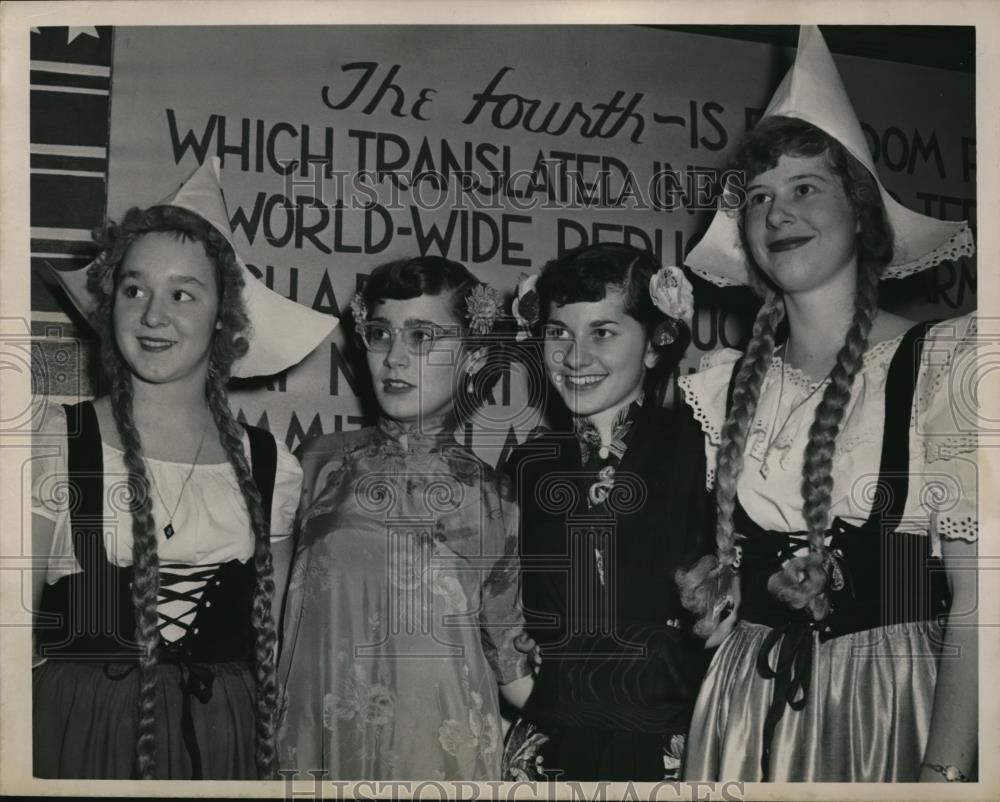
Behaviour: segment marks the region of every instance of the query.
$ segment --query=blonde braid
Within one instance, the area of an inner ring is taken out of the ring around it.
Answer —
[[[827,529],[833,486],[833,459],[836,448],[836,440],[856,375],[861,371],[869,343],[868,339],[877,310],[878,270],[861,268],[859,273],[854,315],[843,346],[837,354],[836,363],[829,375],[830,381],[817,408],[809,433],[802,475],[803,516],[806,522],[810,548],[809,556],[791,559],[781,571],[772,575],[768,582],[768,590],[779,599],[795,609],[809,608],[815,620],[823,620],[831,610],[826,592],[829,555],[823,540]]]
[[[150,486],[142,453],[140,436],[134,424],[132,383],[125,367],[112,349],[105,349],[105,370],[111,381],[110,395],[113,414],[124,451],[124,461],[128,470],[133,541],[133,566],[132,599],[135,610],[136,635],[139,647],[140,688],[137,703],[138,716],[136,754],[138,775],[143,779],[153,779],[156,771],[156,708],[159,681],[158,662],[159,631],[158,618],[159,565],[155,524],[149,492]]]
[[[722,445],[718,454],[716,486],[717,521],[716,528],[717,554],[704,556],[688,571],[680,570],[674,575],[680,590],[682,603],[698,617],[693,629],[698,636],[707,638],[717,626],[720,601],[732,593],[736,575],[732,567],[736,557],[733,517],[736,502],[738,478],[742,470],[747,433],[758,403],[761,386],[774,352],[775,333],[785,314],[783,299],[779,293],[767,287],[764,294],[764,302],[757,314],[746,352],[740,362],[734,384],[731,407],[721,434]]]
[[[100,335],[103,370],[110,382],[112,408],[124,451],[132,497],[134,555],[133,602],[136,611],[137,637],[141,649],[137,768],[141,778],[152,778],[156,769],[156,727],[155,712],[158,683],[158,614],[159,568],[155,525],[139,435],[134,424],[132,378],[117,348],[112,319],[118,272],[132,241],[150,232],[169,232],[181,239],[201,242],[217,270],[220,330],[213,335],[207,396],[224,447],[237,475],[255,533],[255,563],[257,582],[254,593],[253,624],[256,636],[257,704],[257,763],[261,777],[270,778],[274,772],[273,711],[277,694],[274,663],[276,637],[269,605],[274,586],[269,544],[269,527],[263,516],[260,497],[243,453],[241,432],[229,409],[224,390],[232,363],[246,354],[249,322],[241,292],[244,285],[243,270],[226,240],[207,221],[192,212],[172,206],[159,206],[146,209],[130,208],[119,227],[110,222],[94,234],[103,252],[88,271],[88,287],[99,299],[93,322]]]
[[[256,577],[252,609],[252,623],[254,634],[254,663],[256,682],[256,748],[255,755],[260,779],[272,779],[276,771],[275,714],[277,703],[277,686],[275,661],[277,637],[273,620],[271,604],[275,588],[270,542],[270,524],[265,519],[260,491],[254,481],[243,446],[243,431],[230,410],[225,389],[226,377],[220,370],[210,366],[207,390],[208,401],[220,435],[220,441],[235,472],[249,515],[254,535],[254,561]]]

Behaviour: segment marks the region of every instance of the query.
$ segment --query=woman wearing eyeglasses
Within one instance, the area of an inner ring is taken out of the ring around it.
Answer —
[[[421,257],[378,267],[352,303],[357,332],[363,343],[380,413],[377,426],[318,438],[307,443],[301,455],[304,479],[296,554],[288,593],[279,676],[286,690],[279,734],[279,762],[302,771],[326,770],[328,779],[490,779],[500,777],[502,742],[497,685],[507,701],[520,708],[531,689],[530,669],[512,641],[524,628],[519,604],[516,509],[495,473],[453,436],[498,377],[490,336],[501,306],[500,297],[461,265],[439,257]]]

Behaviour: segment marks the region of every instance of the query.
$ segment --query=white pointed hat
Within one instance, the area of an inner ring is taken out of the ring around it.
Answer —
[[[267,376],[276,374],[298,363],[316,348],[333,330],[339,322],[338,318],[318,312],[288,299],[271,290],[251,273],[236,249],[220,181],[220,160],[213,156],[198,168],[172,195],[154,205],[179,207],[198,215],[215,228],[233,249],[237,263],[242,268],[244,281],[243,298],[250,323],[248,352],[234,363],[231,374],[236,377]],[[97,299],[87,289],[88,267],[69,272],[53,271],[72,301],[83,314],[88,317],[96,309]]]
[[[801,26],[795,62],[776,91],[762,117],[779,115],[801,119],[815,126],[839,141],[855,159],[867,168],[877,182],[894,236],[894,252],[892,260],[882,273],[882,278],[902,278],[943,262],[975,253],[972,233],[966,221],[945,221],[917,213],[898,203],[886,190],[879,179],[860,124],[823,37],[816,26]],[[737,211],[723,209],[721,199],[720,206],[703,238],[687,256],[684,261],[695,273],[720,286],[748,284],[748,265],[739,236]]]

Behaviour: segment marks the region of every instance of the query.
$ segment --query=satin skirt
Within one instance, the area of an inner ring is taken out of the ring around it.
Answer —
[[[848,634],[821,643],[814,633],[811,680],[804,708],[797,711],[787,706],[774,732],[769,763],[770,782],[915,782],[918,778],[929,731],[943,628],[927,622],[913,622]],[[741,621],[719,647],[711,663],[695,707],[682,772],[684,781],[762,781],[763,726],[773,694],[774,680],[761,677],[756,668],[757,654],[771,628]]]

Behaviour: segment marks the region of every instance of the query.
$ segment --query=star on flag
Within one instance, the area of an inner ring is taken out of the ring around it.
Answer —
[[[90,26],[69,26],[67,29],[67,44],[72,43],[78,36],[89,36],[99,40],[100,37],[96,27]],[[41,27],[34,26],[29,29],[32,34],[41,34]]]

